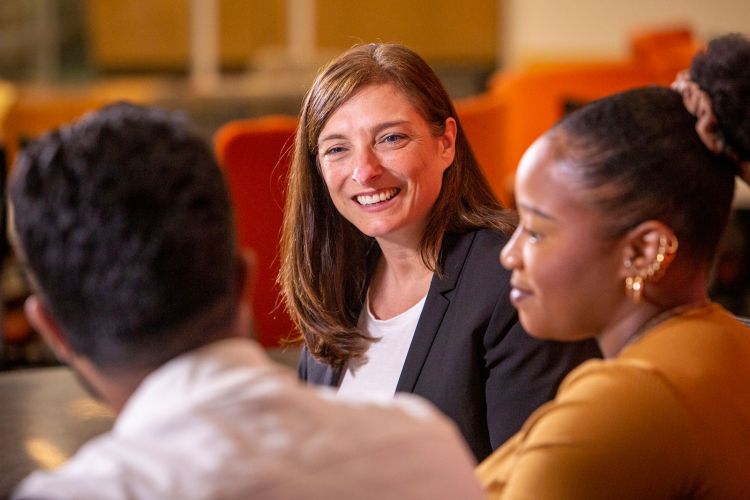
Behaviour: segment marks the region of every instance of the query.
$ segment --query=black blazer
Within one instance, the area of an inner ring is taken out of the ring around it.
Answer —
[[[529,337],[517,322],[517,315],[509,300],[509,273],[499,265],[499,253],[508,238],[500,233],[488,230],[479,230],[461,235],[448,235],[445,240],[441,257],[444,273],[443,279],[434,276],[397,385],[397,392],[410,392],[425,397],[456,423],[479,462],[517,431],[532,411],[555,395],[559,383],[570,370],[586,359],[602,356],[594,340],[577,343],[542,342]],[[314,360],[305,348],[299,366],[299,377],[309,383],[334,386],[339,384],[342,372]]]

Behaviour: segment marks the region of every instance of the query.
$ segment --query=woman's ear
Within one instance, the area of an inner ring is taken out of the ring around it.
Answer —
[[[32,327],[38,332],[60,361],[67,364],[75,354],[68,341],[63,331],[45,305],[36,294],[33,294],[26,299],[24,306],[24,311]]]
[[[678,247],[678,239],[670,227],[659,221],[650,220],[642,223],[629,231],[625,237],[625,243],[622,248],[623,256],[623,262],[621,270],[624,278],[638,276],[645,281],[656,282],[662,277],[675,257]]]
[[[448,117],[445,122],[444,133],[439,137],[440,147],[440,155],[443,161],[443,170],[447,169],[453,162],[456,155],[455,144],[457,133],[457,125],[456,120],[452,117]]]

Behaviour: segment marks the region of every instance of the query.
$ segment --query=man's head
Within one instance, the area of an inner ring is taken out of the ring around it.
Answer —
[[[223,179],[208,145],[191,131],[183,115],[127,104],[114,104],[38,139],[22,152],[15,167],[10,194],[17,251],[27,266],[40,307],[61,333],[72,352],[89,360],[101,371],[149,371],[181,353],[225,335],[236,316],[241,270],[235,251],[230,204]]]

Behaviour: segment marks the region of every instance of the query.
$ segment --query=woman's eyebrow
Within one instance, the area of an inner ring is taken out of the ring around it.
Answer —
[[[371,129],[371,133],[378,133],[382,131],[391,127],[404,124],[408,122],[407,120],[394,120],[374,125]]]
[[[523,210],[530,212],[536,215],[545,219],[553,221],[557,219],[551,215],[533,206],[527,204],[519,203],[519,207],[523,208]]]
[[[318,141],[319,144],[326,141],[330,140],[334,140],[345,139],[345,135],[338,133],[333,133],[319,138]]]

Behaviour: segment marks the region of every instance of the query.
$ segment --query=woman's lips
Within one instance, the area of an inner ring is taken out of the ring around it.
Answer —
[[[514,307],[517,307],[522,301],[531,296],[531,293],[525,290],[519,288],[513,287],[510,292],[510,301]]]

